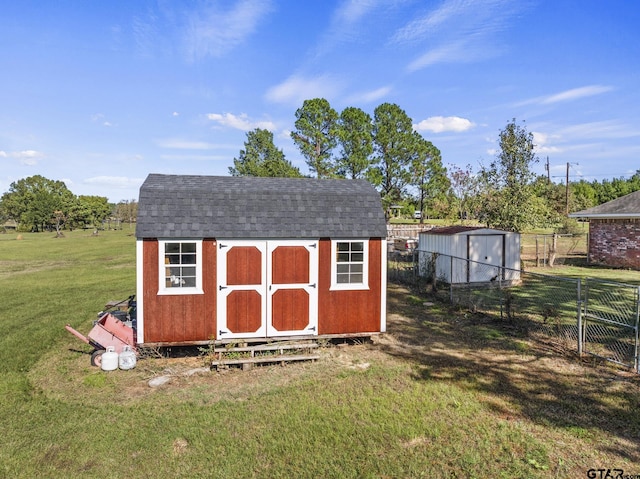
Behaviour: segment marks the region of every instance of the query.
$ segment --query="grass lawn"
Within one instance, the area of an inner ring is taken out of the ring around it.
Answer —
[[[480,477],[537,478],[560,477],[587,477],[588,469],[623,469],[626,474],[640,474],[640,386],[638,376],[611,366],[567,357],[517,334],[505,324],[433,303],[391,284],[389,290],[388,332],[369,343],[322,347],[319,362],[189,375],[190,371],[205,364],[197,352],[143,357],[134,370],[105,372],[89,366],[89,347],[63,329],[66,322],[85,334],[108,300],[125,298],[135,292],[135,238],[126,230],[101,232],[97,237],[80,230],[55,240],[51,234],[0,235],[0,422],[3,436],[0,448],[0,477],[22,478],[139,477],[203,478],[214,477]],[[159,375],[171,375],[171,383],[155,390],[147,386],[149,379]]]

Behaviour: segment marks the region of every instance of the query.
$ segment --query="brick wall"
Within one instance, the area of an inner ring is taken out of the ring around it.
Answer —
[[[640,270],[640,219],[590,219],[589,238],[589,263]]]

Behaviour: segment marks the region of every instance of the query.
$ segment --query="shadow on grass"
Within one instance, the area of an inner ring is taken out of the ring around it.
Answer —
[[[563,429],[577,436],[585,436],[600,444],[599,448],[640,464],[640,377],[632,373],[618,370],[606,364],[588,364],[593,358],[583,361],[560,350],[551,343],[530,340],[523,332],[512,324],[484,316],[448,309],[448,305],[430,301],[428,297],[421,298],[396,285],[389,285],[389,314],[388,331],[394,340],[382,344],[382,348],[391,355],[408,359],[417,363],[414,379],[421,381],[447,381],[463,388],[481,393],[483,402],[499,416],[507,420],[519,417],[527,418],[537,424]],[[600,431],[621,440],[601,442],[604,438],[597,437]]]

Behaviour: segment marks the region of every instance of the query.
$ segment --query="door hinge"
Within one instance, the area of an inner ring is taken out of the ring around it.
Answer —
[[[316,283],[309,285],[309,287],[316,288]]]
[[[316,330],[316,326],[311,326],[313,327],[308,327],[307,330],[311,330],[314,331]]]
[[[228,287],[220,285],[219,288],[220,291],[224,289],[228,289],[226,288]]]
[[[227,332],[225,331],[219,330],[219,335],[227,334]]]
[[[228,247],[229,246],[221,243],[219,243],[219,247],[220,249]]]
[[[309,247],[315,248],[317,247],[317,243],[312,243],[314,244],[310,244]]]

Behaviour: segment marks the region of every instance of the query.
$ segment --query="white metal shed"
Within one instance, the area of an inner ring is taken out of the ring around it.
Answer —
[[[436,277],[445,281],[450,284],[494,281],[498,279],[513,281],[519,279],[520,261],[520,234],[501,230],[480,227],[462,226],[453,226],[449,227],[436,228],[419,233],[418,249],[423,257],[425,253],[438,253],[435,266]],[[426,275],[425,264],[421,261],[421,274]]]

